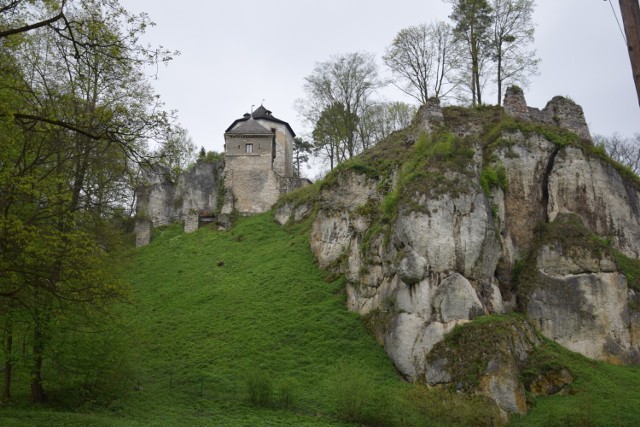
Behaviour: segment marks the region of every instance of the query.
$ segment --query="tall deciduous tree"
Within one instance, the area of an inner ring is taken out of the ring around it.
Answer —
[[[460,53],[459,45],[454,39],[452,29],[449,25],[443,22],[428,24],[423,24],[402,29],[396,36],[383,57],[385,63],[400,82],[400,84],[394,84],[404,92],[423,104],[431,97],[445,97],[456,85],[453,77],[455,70],[459,65]]]
[[[356,132],[359,119],[357,115],[348,112],[342,103],[336,102],[331,105],[322,111],[317,121],[312,134],[314,140],[315,152],[329,161],[331,170],[340,162],[348,158],[348,148],[350,139],[355,140],[354,132]]]
[[[123,297],[124,289],[111,275],[106,263],[108,252],[114,243],[104,231],[112,214],[121,209],[130,196],[130,183],[121,177],[127,176],[133,162],[145,153],[143,141],[166,132],[168,118],[143,76],[141,69],[144,65],[168,58],[139,45],[137,39],[148,23],[145,17],[131,16],[119,6],[117,0],[16,1],[7,8],[0,8],[0,164],[0,315],[4,328],[5,372],[4,397],[9,398],[13,355],[12,337],[15,325],[22,325],[22,334],[31,333],[22,348],[31,347],[23,360],[30,359],[31,399],[38,403],[45,399],[43,376],[48,349],[55,345],[56,328],[71,327],[68,319],[79,319],[107,311],[110,302]],[[51,21],[48,17],[61,14],[62,18]]]
[[[450,17],[454,23],[454,36],[465,45],[470,79],[469,84],[471,91],[473,105],[482,104],[482,90],[483,66],[491,55],[490,42],[490,30],[492,22],[493,11],[487,0],[449,0],[453,6],[453,10]]]
[[[160,139],[156,155],[159,157],[160,163],[168,167],[174,179],[178,177],[180,173],[186,169],[188,165],[195,161],[196,155],[196,147],[189,135],[187,130],[180,126],[176,125],[168,129],[165,136]]]
[[[532,18],[534,7],[534,0],[492,0],[493,18],[492,42],[491,47],[495,64],[498,99],[498,105],[502,104],[502,97],[503,87],[509,84],[527,85],[529,76],[536,73],[539,61],[535,55],[535,50],[528,50],[529,45],[534,42],[534,26]]]
[[[316,133],[322,136],[323,141],[330,137],[333,144],[339,140],[340,146],[332,148],[329,152],[331,159],[339,161],[345,158],[351,158],[362,149],[358,134],[358,123],[359,119],[373,103],[372,95],[382,84],[378,77],[378,72],[373,55],[365,53],[350,53],[332,57],[331,60],[317,64],[311,75],[307,76],[305,86],[306,98],[298,101],[298,110],[315,129],[320,129]],[[328,130],[331,126],[340,128],[339,134],[331,134]],[[329,116],[338,121],[336,126],[326,124]],[[327,142],[322,142],[323,147],[333,147]],[[320,140],[314,135],[315,141]]]
[[[293,146],[294,176],[301,177],[301,165],[307,163],[309,160],[309,156],[313,151],[314,145],[300,137],[295,137]]]

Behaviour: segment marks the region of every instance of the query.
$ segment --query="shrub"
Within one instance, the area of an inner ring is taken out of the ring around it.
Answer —
[[[508,181],[507,177],[506,170],[501,164],[496,167],[485,166],[482,171],[480,177],[480,184],[485,194],[489,194],[491,189],[491,188],[498,187],[506,191]]]
[[[278,406],[282,408],[289,409],[293,407],[295,402],[295,384],[291,379],[286,379],[279,382],[277,389],[276,395],[277,401]]]
[[[258,370],[254,370],[248,374],[246,379],[247,385],[247,389],[250,401],[253,405],[265,407],[272,405],[273,393],[273,384],[271,378],[264,371]]]

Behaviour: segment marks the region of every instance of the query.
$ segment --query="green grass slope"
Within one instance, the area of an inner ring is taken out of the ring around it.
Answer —
[[[134,304],[127,312],[132,344],[131,364],[135,367],[135,391],[111,406],[120,419],[156,425],[341,425],[348,423],[375,425],[423,425],[431,418],[430,425],[473,424],[495,415],[494,411],[482,408],[478,399],[431,391],[403,382],[380,345],[369,334],[359,316],[346,310],[344,284],[341,280],[329,282],[316,265],[309,247],[307,228],[286,231],[274,223],[272,212],[240,220],[233,230],[225,232],[206,227],[193,234],[184,234],[178,226],[158,230],[152,244],[136,251],[125,273],[134,290]],[[438,401],[433,405],[425,405],[430,400]]]
[[[134,300],[131,329],[137,347],[133,362],[140,388],[125,406],[137,420],[156,413],[159,420],[184,420],[189,418],[214,425],[250,422],[251,417],[282,422],[297,414],[290,422],[313,423],[331,413],[332,408],[326,384],[327,379],[339,374],[340,365],[356,365],[377,382],[397,381],[395,372],[381,348],[369,337],[357,316],[344,310],[341,283],[326,283],[321,272],[315,266],[305,238],[288,234],[277,226],[269,214],[241,220],[231,232],[220,232],[209,227],[187,236],[177,226],[160,230],[153,243],[139,251],[127,276],[134,286]],[[290,395],[292,411],[247,408],[249,397],[247,382],[250,377],[258,380],[258,388],[272,386],[272,406],[288,406],[280,403],[283,394]]]

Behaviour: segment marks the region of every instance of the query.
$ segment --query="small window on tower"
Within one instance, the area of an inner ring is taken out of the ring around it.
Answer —
[[[247,144],[246,145],[246,153],[248,154],[252,154],[253,152],[253,144],[249,143]]]

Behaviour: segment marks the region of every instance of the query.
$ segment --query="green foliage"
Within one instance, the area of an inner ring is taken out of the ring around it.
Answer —
[[[481,134],[485,134],[489,129],[505,117],[504,109],[498,106],[480,105],[471,107],[453,106],[447,106],[442,109],[443,113],[444,122],[446,126],[450,131],[454,132],[458,129],[472,129]]]
[[[527,139],[534,135],[539,135],[551,142],[559,147],[570,145],[585,147],[592,146],[588,143],[584,143],[575,133],[569,130],[555,126],[534,122],[518,120],[511,117],[506,116],[496,123],[484,133],[483,140],[485,146],[490,147],[494,146],[500,139],[503,135],[517,132],[521,132]]]
[[[254,405],[266,407],[271,406],[273,402],[273,383],[270,377],[264,372],[260,370],[253,370],[248,375],[246,380],[247,384],[247,390],[250,402]]]
[[[490,194],[491,188],[495,187],[499,187],[503,190],[507,190],[508,180],[505,167],[501,164],[496,167],[485,165],[481,173],[480,178],[480,184],[485,194]]]
[[[479,426],[500,425],[500,417],[499,410],[494,403],[479,395],[465,395],[442,388],[433,388],[417,385],[410,390],[408,397],[418,410],[421,416],[428,420],[428,425],[435,426]]]
[[[216,202],[215,213],[218,214],[221,212],[224,205],[226,196],[228,191],[226,185],[224,176],[220,176],[217,182],[217,187]]]
[[[637,292],[640,292],[640,260],[629,257],[618,251],[613,250],[613,256],[619,271],[625,275],[629,287]]]
[[[427,358],[432,362],[441,358],[454,362],[448,365],[448,370],[454,379],[454,382],[465,390],[470,390],[477,386],[486,369],[491,358],[504,356],[508,350],[508,345],[512,339],[512,335],[520,333],[525,318],[517,313],[508,315],[493,315],[476,317],[473,321],[462,325],[457,325],[451,332],[446,335],[444,340],[434,346]]]
[[[205,151],[203,146],[198,157],[197,161],[211,164],[215,164],[224,161],[224,153],[220,153],[213,151]]]
[[[50,388],[50,402],[59,407],[72,410],[82,407],[94,408],[107,407],[113,402],[126,396],[134,386],[134,371],[129,361],[129,348],[131,344],[119,328],[111,323],[105,323],[104,316],[95,316],[92,322],[103,324],[88,325],[86,319],[81,319],[86,323],[80,331],[74,324],[77,320],[58,326],[66,333],[53,335],[50,342],[53,348],[51,352],[50,363],[55,368],[48,376],[48,384]]]
[[[367,176],[368,178],[375,179],[379,178],[379,171],[375,168],[362,161],[360,158],[352,158],[354,159],[347,160],[339,164],[331,173],[334,174],[338,174],[342,173],[346,171],[351,171],[358,174]]]
[[[305,203],[314,203],[318,200],[321,190],[326,184],[326,179],[300,188],[294,191],[285,194],[280,197],[274,207],[275,210],[287,204],[291,204],[294,208]]]

